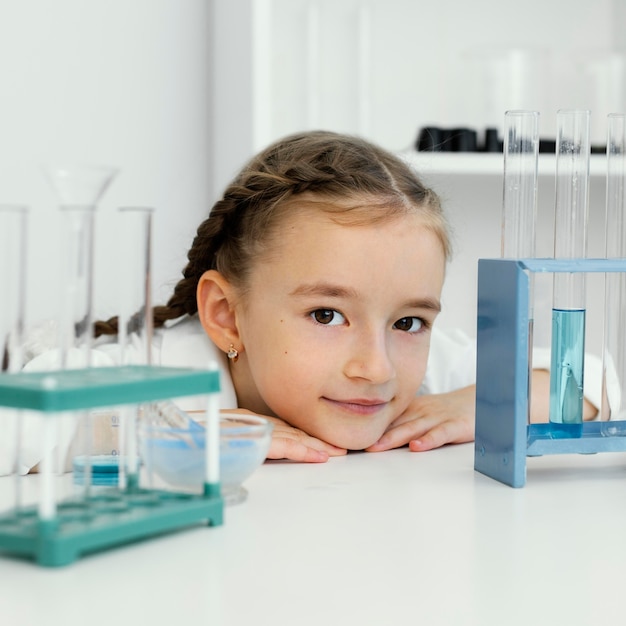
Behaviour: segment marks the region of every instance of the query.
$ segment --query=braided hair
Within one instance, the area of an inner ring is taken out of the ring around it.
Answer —
[[[206,270],[217,270],[243,293],[250,270],[271,248],[271,243],[283,216],[296,205],[305,202],[332,214],[333,219],[346,224],[363,224],[384,221],[400,214],[417,213],[423,217],[424,224],[439,236],[447,259],[451,253],[446,221],[437,195],[423,184],[408,164],[398,157],[361,138],[327,131],[313,131],[294,134],[274,143],[249,161],[215,204],[208,217],[200,225],[187,256],[188,261],[183,271],[183,277],[177,284],[166,305],[153,307],[154,327],[161,327],[168,320],[197,313],[196,291],[199,280]],[[96,322],[95,335],[117,333],[117,318],[105,322]]]

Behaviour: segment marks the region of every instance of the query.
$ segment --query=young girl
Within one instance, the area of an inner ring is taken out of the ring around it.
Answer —
[[[423,450],[451,442],[471,441],[473,434],[473,398],[474,354],[471,342],[434,332],[450,245],[446,222],[438,199],[402,160],[362,139],[329,132],[306,132],[282,139],[253,158],[233,181],[197,231],[183,275],[166,306],[155,308],[154,364],[204,367],[214,357],[222,366],[222,407],[236,408],[269,417],[274,424],[274,438],[269,457],[318,462],[351,450],[381,450],[410,443],[413,450]],[[116,319],[97,325],[97,334],[116,333]],[[187,411],[196,408],[190,399],[179,402]],[[453,392],[443,396],[416,395],[422,393]]]
[[[434,325],[441,308],[441,294],[450,247],[447,225],[438,198],[401,159],[359,138],[320,131],[293,135],[271,145],[243,168],[197,231],[182,278],[166,306],[155,307],[154,365],[205,367],[212,359],[221,364],[222,407],[267,416],[275,425],[269,458],[320,463],[350,450],[380,451],[408,444],[414,452],[473,440],[475,356],[473,343],[457,334],[437,331]],[[97,335],[117,333],[117,319],[96,324]],[[177,401],[188,412],[201,408],[193,398]],[[102,365],[107,346],[98,347]]]

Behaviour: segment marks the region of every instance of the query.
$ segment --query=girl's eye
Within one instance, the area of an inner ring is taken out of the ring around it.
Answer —
[[[342,314],[334,310],[330,309],[316,309],[309,314],[317,323],[325,325],[339,325],[345,323],[345,319]]]
[[[424,326],[424,322],[420,318],[414,317],[404,317],[395,322],[394,327],[396,329],[411,333],[416,333]]]

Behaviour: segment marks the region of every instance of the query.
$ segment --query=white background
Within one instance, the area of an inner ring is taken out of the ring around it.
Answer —
[[[591,107],[593,140],[603,141],[603,118],[609,110],[624,110],[623,52],[626,46],[626,5],[616,0],[574,0],[510,2],[488,0],[460,3],[453,0],[73,0],[0,0],[0,203],[24,203],[31,207],[28,259],[28,322],[55,315],[58,307],[58,223],[55,197],[38,168],[45,161],[107,163],[122,170],[98,208],[95,289],[97,318],[117,313],[115,209],[123,205],[146,205],[155,207],[154,299],[163,302],[181,272],[196,226],[208,213],[219,192],[249,156],[268,142],[291,131],[319,127],[362,134],[397,152],[411,147],[422,125],[500,127],[505,108],[538,108],[542,115],[542,135],[551,135],[557,108]],[[441,324],[462,326],[471,333],[475,322],[473,268],[476,256],[498,256],[501,182],[497,168],[487,175],[463,174],[446,165],[431,170],[423,160],[423,175],[441,193],[456,232],[456,259],[450,269]],[[597,175],[592,182],[592,253],[602,253],[603,180]],[[550,249],[552,190],[550,175],[542,177],[540,188],[544,248]]]

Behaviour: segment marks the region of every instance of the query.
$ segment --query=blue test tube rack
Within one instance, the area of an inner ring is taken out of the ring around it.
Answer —
[[[550,423],[528,424],[529,399],[528,395],[530,370],[529,303],[529,273],[539,272],[596,273],[626,272],[626,259],[480,259],[478,263],[476,425],[474,466],[475,470],[512,487],[523,487],[526,482],[526,457],[554,454],[626,451],[626,421],[602,421],[584,422],[578,436],[564,437],[561,430],[555,437]]]
[[[142,488],[136,476],[130,477],[125,488],[110,488],[89,496],[67,498],[56,503],[53,517],[43,517],[37,505],[16,507],[0,515],[0,554],[32,559],[41,566],[60,566],[69,564],[87,554],[206,522],[213,526],[222,525],[224,505],[219,482],[204,484],[202,494]],[[22,372],[0,375],[0,406],[40,412],[45,419],[53,420],[62,413],[77,411],[84,415],[88,409],[142,404],[177,397],[219,393],[219,375],[218,371],[148,366],[122,366],[48,372]],[[206,442],[207,452],[219,454],[219,442]]]

